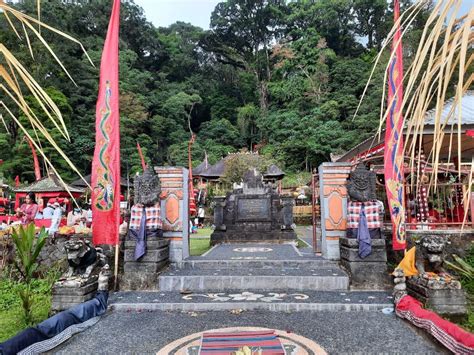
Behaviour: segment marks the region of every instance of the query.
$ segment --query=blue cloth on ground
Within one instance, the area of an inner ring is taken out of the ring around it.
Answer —
[[[65,329],[74,324],[81,323],[91,318],[104,314],[107,308],[107,302],[108,296],[104,294],[104,291],[99,291],[95,298],[70,308],[53,316],[38,324],[36,328],[49,338],[54,336],[61,332]]]
[[[104,314],[107,308],[108,291],[98,291],[94,298],[55,315],[42,322],[35,327],[31,327],[26,329],[15,336],[0,344],[0,354],[5,355],[11,355],[16,354],[22,350],[35,343],[49,339],[59,334],[72,325],[82,323],[92,318]]]
[[[360,258],[364,258],[371,254],[371,239],[367,222],[367,219],[365,213],[364,206],[362,205],[360,213],[360,217],[358,230],[357,239],[359,244],[359,248],[358,253]]]

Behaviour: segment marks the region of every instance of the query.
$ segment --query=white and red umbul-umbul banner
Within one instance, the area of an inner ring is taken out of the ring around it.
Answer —
[[[388,69],[388,97],[387,97],[389,113],[387,117],[385,137],[384,164],[385,185],[392,224],[393,244],[393,250],[403,250],[406,248],[404,194],[404,153],[403,132],[404,122],[402,114],[403,88],[403,61],[400,24],[398,22],[397,27],[393,40],[392,50],[394,54]],[[394,20],[396,24],[399,19],[399,0],[394,0]]]
[[[119,79],[118,75],[119,65],[118,49],[119,33],[120,0],[114,0],[106,38],[101,59],[99,89],[96,110],[96,140],[91,177],[93,222],[92,220],[93,240],[94,245],[103,244],[117,245],[120,220],[120,152]]]

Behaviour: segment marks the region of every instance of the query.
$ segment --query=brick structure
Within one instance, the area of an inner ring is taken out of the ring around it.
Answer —
[[[188,183],[189,174],[187,169],[180,167],[155,167],[155,171],[159,176],[161,184],[161,207],[163,223],[163,236],[170,241],[169,248],[169,258],[171,262],[179,262],[189,256],[189,223],[188,202],[189,198]]]
[[[347,190],[346,186],[348,177],[351,170],[351,163],[324,163],[319,166],[320,196],[321,206],[322,255],[327,259],[340,260],[339,242],[339,238],[345,236],[347,223],[346,219],[347,215]]]

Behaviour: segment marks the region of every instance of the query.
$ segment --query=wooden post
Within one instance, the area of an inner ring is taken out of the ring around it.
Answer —
[[[317,251],[317,238],[316,217],[316,190],[315,173],[313,170],[312,175],[312,183],[311,181],[312,187],[312,232],[313,250],[315,254]]]
[[[119,257],[119,253],[120,235],[119,237],[119,241],[116,246],[115,249],[115,256],[114,275],[114,291],[117,291],[118,289],[118,271]]]
[[[470,201],[470,206],[471,222],[472,228],[474,228],[474,192],[471,192]]]

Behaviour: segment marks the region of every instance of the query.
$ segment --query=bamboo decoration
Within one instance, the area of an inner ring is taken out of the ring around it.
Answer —
[[[58,107],[27,70],[4,44],[0,42],[0,55],[4,64],[0,64],[0,91],[4,92],[27,118],[30,126],[26,126],[15,116],[13,108],[8,106],[4,101],[0,100],[0,105],[30,141],[43,158],[47,167],[52,170],[67,189],[66,185],[52,163],[45,154],[40,144],[39,137],[44,137],[49,144],[54,148],[74,171],[85,181],[82,175],[52,137],[47,129],[28,104],[20,87],[25,87],[27,92],[34,97],[45,114],[66,140],[70,142],[70,137],[66,126]],[[31,45],[30,34],[36,37],[50,53],[69,78],[75,84],[73,79],[56,54],[48,44],[40,32],[40,28],[46,29],[78,44],[81,48],[92,65],[93,64],[82,44],[77,40],[65,33],[43,23],[39,20],[29,16],[11,7],[2,0],[0,0],[0,9],[2,13],[12,30],[20,40],[25,40],[31,55],[34,59],[34,53]],[[30,135],[27,128],[33,129],[36,139]],[[22,29],[23,39],[17,29],[19,25]],[[40,14],[39,0],[38,0],[38,17]]]
[[[474,21],[474,6],[466,14],[459,17],[459,11],[463,0],[447,0],[436,2],[427,20],[415,55],[411,64],[405,73],[406,82],[404,86],[404,99],[402,103],[402,109],[405,119],[407,136],[419,137],[423,134],[426,113],[433,103],[436,111],[432,152],[429,154],[428,161],[433,168],[430,178],[430,186],[436,186],[436,177],[438,173],[438,163],[443,142],[446,138],[455,143],[450,148],[455,154],[458,160],[459,174],[461,173],[461,113],[460,106],[462,97],[473,83],[474,74],[469,74],[468,68],[474,60],[474,53],[468,50],[474,46],[474,35],[472,28]],[[375,61],[373,73],[380,60],[383,53],[392,40],[398,23],[404,28],[402,38],[422,8],[429,1],[419,0],[409,7],[401,16],[390,32]],[[447,117],[442,119],[441,115],[447,96],[448,90],[451,84],[456,84],[453,109],[448,113]],[[420,169],[413,169],[413,164],[421,164],[420,159],[415,159],[417,148],[416,139],[413,139],[411,145],[405,147],[406,151],[405,155],[411,156],[411,172]],[[389,112],[385,104],[385,97],[382,97],[379,133],[380,134]],[[452,126],[452,131],[445,136],[445,126]],[[372,74],[368,81],[361,102],[371,79]],[[387,80],[387,75],[384,76],[384,87]],[[470,179],[470,186],[469,191],[472,187],[472,179]],[[454,134],[458,139],[452,139]],[[393,57],[392,53],[389,63]]]

